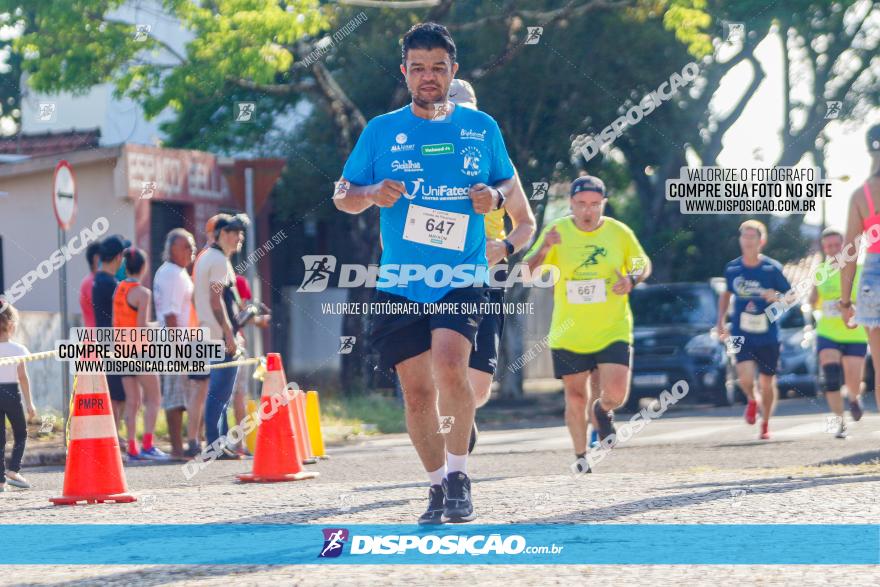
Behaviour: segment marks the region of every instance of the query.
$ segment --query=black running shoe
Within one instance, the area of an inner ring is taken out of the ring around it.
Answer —
[[[614,416],[613,411],[605,411],[601,406],[600,400],[598,398],[593,405],[593,411],[597,426],[597,430],[600,442],[604,441],[605,439],[613,434],[616,434],[616,430],[613,423]]]
[[[458,471],[450,474],[444,479],[443,483],[446,495],[446,501],[443,516],[443,522],[454,523],[470,522],[476,518],[472,504],[471,493],[471,483],[469,478],[465,473]]]
[[[432,485],[429,490],[429,502],[428,507],[424,513],[418,518],[418,525],[429,525],[442,524],[442,516],[444,512],[445,500],[445,491],[443,486],[439,485]]]
[[[469,443],[468,448],[468,454],[471,454],[477,442],[479,433],[476,423],[474,421],[470,435]]]
[[[586,458],[586,454],[582,455],[576,455],[577,459],[570,467],[573,474],[577,475],[590,473],[592,472],[588,462]]]
[[[863,412],[861,402],[861,398],[859,398],[854,401],[850,401],[849,405],[851,416],[854,421],[858,421],[862,418]]]
[[[226,448],[224,448],[218,453],[217,460],[241,460],[242,456]]]
[[[202,452],[198,442],[190,440],[187,447],[184,452],[184,456],[190,458],[194,458],[198,456]]]

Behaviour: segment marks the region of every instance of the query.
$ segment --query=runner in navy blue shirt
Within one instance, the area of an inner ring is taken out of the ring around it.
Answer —
[[[117,283],[115,275],[122,263],[123,251],[130,246],[131,242],[119,235],[111,235],[101,241],[99,254],[100,260],[100,268],[96,271],[93,283],[92,298],[96,327],[105,328],[112,328],[112,318],[113,298]],[[125,395],[121,376],[110,374],[106,376],[117,430],[119,430],[125,404]]]
[[[779,336],[779,324],[764,310],[792,288],[783,274],[781,264],[775,260],[760,254],[766,243],[766,226],[757,220],[749,220],[741,224],[739,242],[743,256],[728,263],[725,268],[726,291],[720,295],[717,328],[720,338],[727,341],[728,348],[736,353],[736,369],[740,386],[749,401],[744,415],[748,424],[756,423],[757,407],[754,385],[756,369],[759,375],[762,414],[761,439],[769,439],[769,421],[778,393],[776,386],[776,373],[780,355]],[[732,296],[734,301],[729,334],[725,323]]]
[[[447,100],[448,90],[458,68],[455,45],[446,28],[434,23],[417,24],[404,35],[402,72],[412,97],[412,104],[373,119],[363,131],[344,168],[332,200],[339,210],[357,215],[375,205],[380,208],[379,222],[383,249],[376,300],[384,307],[404,308],[442,302],[447,311],[414,313],[395,311],[372,315],[371,337],[380,357],[380,368],[395,368],[404,391],[408,431],[430,479],[429,506],[418,523],[466,522],[474,519],[466,461],[475,408],[474,393],[467,376],[469,358],[483,313],[473,310],[488,299],[483,280],[488,272],[484,215],[504,204],[504,193],[515,189],[515,173],[496,122],[484,112],[458,107]]]

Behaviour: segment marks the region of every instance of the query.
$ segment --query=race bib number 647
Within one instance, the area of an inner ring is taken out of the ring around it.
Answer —
[[[469,218],[467,214],[457,213],[410,204],[407,214],[403,238],[410,241],[452,250],[462,251],[465,243]]]

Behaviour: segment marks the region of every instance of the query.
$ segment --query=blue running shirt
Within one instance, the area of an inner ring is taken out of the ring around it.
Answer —
[[[408,190],[391,208],[380,208],[380,227],[383,249],[380,265],[378,289],[421,303],[436,302],[464,280],[443,280],[444,274],[461,265],[486,268],[484,215],[475,213],[467,191],[477,182],[491,185],[513,177],[514,171],[497,123],[486,113],[458,106],[445,120],[434,121],[417,117],[408,106],[372,119],[361,134],[343,169],[342,176],[354,185],[367,186],[389,178],[403,182]],[[429,269],[425,278],[410,279],[406,284],[383,282],[383,275],[397,275],[399,265],[420,265]],[[430,271],[432,265],[445,265],[451,269]]]
[[[727,291],[735,295],[731,323],[731,336],[745,336],[744,344],[748,346],[764,346],[778,343],[778,322],[770,322],[765,310],[770,304],[761,297],[761,293],[768,288],[784,293],[790,290],[791,286],[783,274],[781,265],[778,261],[762,255],[758,266],[752,267],[745,266],[741,257],[728,263],[725,268],[725,277],[727,284]]]

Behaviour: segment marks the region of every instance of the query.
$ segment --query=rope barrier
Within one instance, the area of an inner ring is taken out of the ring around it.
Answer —
[[[50,358],[58,354],[56,350],[50,350],[21,356],[0,358],[0,366],[25,363]],[[253,365],[260,365],[262,368],[265,364],[265,357],[252,357],[254,358],[239,359],[223,363],[214,364],[207,367],[207,370],[229,368],[238,366]],[[68,418],[65,428],[65,447],[69,442],[69,429],[72,418]],[[73,414],[74,398],[76,393],[70,393],[69,413]],[[253,376],[254,379],[262,380],[262,369],[258,367]],[[74,382],[73,389],[76,389],[76,374],[74,374]]]
[[[261,367],[265,365],[264,357],[254,357],[254,358],[234,360],[229,362],[210,365],[207,369],[216,369],[229,368],[234,366],[255,365],[260,365]],[[45,351],[47,352],[37,353],[21,357],[12,357],[9,359],[21,359],[17,362],[24,362],[27,360],[34,360],[51,357],[57,351]],[[68,418],[65,427],[64,435],[65,447],[69,446],[69,439],[70,425],[73,418]],[[73,414],[75,393],[71,393],[68,413]],[[253,375],[254,379],[262,380],[262,374],[259,367]],[[74,377],[73,389],[76,390],[76,373]],[[0,365],[8,363],[0,363]]]
[[[0,358],[0,366],[29,362],[49,358],[57,354],[57,350],[52,350],[20,356]],[[254,358],[236,360],[207,366],[207,369],[216,369],[229,368],[235,366],[239,366],[257,364],[264,358],[255,356]]]
[[[243,359],[231,361],[226,363],[221,363],[213,365],[210,365],[206,368],[211,369],[218,369],[227,368],[235,366],[249,365],[258,364],[265,358],[262,357],[255,357],[253,358]]]
[[[51,357],[57,354],[58,351],[52,350],[20,356],[0,358],[0,366],[34,361]]]

